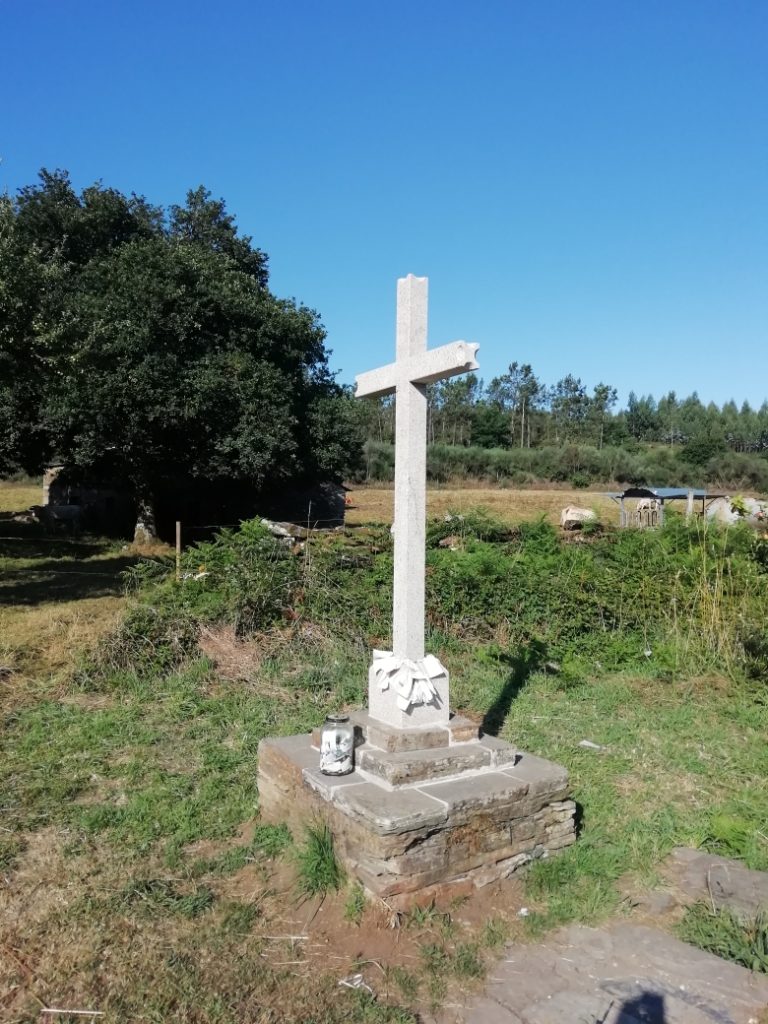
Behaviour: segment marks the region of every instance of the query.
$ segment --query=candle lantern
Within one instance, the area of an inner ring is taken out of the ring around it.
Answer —
[[[329,715],[326,720],[321,730],[320,745],[320,771],[328,775],[344,775],[350,773],[353,769],[354,745],[354,729],[347,715]]]

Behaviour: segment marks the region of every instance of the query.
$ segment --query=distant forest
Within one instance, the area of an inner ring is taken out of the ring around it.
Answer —
[[[590,393],[579,378],[569,374],[550,387],[540,380],[528,364],[511,363],[507,372],[485,384],[473,374],[428,386],[429,474],[436,481],[473,477],[478,479],[520,485],[560,481],[580,488],[596,484],[700,485],[709,484],[736,489],[768,491],[768,400],[755,410],[747,403],[703,404],[695,393],[681,399],[672,391],[657,400],[652,396],[630,393],[626,408],[617,408],[617,389],[601,382]],[[393,475],[394,403],[392,397],[366,402],[366,474],[369,479],[390,480]]]

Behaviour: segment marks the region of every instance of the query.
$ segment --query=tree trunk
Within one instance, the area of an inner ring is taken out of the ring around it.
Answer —
[[[525,402],[523,401],[521,412],[521,434],[520,447],[523,448],[524,446],[525,430]]]
[[[157,534],[154,495],[149,494],[141,494],[137,500],[137,517],[134,535],[134,544],[144,545],[157,541]]]

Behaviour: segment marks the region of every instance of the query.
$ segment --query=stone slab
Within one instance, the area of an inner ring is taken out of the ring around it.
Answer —
[[[476,776],[466,779],[458,779],[419,787],[419,791],[443,802],[447,809],[448,819],[455,825],[464,824],[477,815],[492,813],[495,817],[502,819],[515,817],[514,807],[528,795],[529,783],[512,777],[507,773],[490,771],[480,776]]]
[[[357,766],[394,786],[429,781],[480,769],[491,765],[492,751],[480,743],[465,743],[455,746],[421,750],[389,752],[366,746],[360,748],[356,754]]]
[[[664,877],[682,896],[681,902],[693,902],[701,900],[714,904],[716,909],[727,908],[740,919],[745,921],[755,918],[760,911],[768,912],[768,873],[751,870],[736,861],[709,854],[703,851],[687,848],[675,848],[665,863],[663,870]]]
[[[302,835],[308,821],[325,821],[333,833],[338,858],[352,877],[357,877],[373,895],[387,899],[394,909],[403,909],[433,898],[447,899],[504,877],[531,860],[566,846],[575,839],[573,801],[546,798],[554,783],[563,781],[541,758],[526,767],[534,786],[539,777],[533,769],[538,766],[546,783],[533,799],[529,793],[530,784],[489,763],[495,756],[509,756],[499,741],[466,743],[420,751],[374,752],[392,764],[441,761],[455,770],[456,758],[473,765],[478,754],[485,765],[441,781],[393,787],[359,767],[347,776],[324,776],[319,770],[319,754],[308,735],[266,740],[260,746],[259,779],[260,808],[263,821],[285,821],[297,837]]]
[[[451,713],[447,725],[450,736],[450,741],[452,744],[476,741],[480,734],[480,730],[478,725],[465,717]]]
[[[491,753],[491,765],[494,767],[512,768],[521,760],[523,755],[511,744],[506,741],[490,735],[483,735],[478,742]]]
[[[366,782],[361,785],[353,785],[337,790],[333,800],[335,806],[355,819],[362,822],[378,835],[398,834],[436,827],[446,821],[447,813],[445,804],[418,789],[388,790],[374,783]]]
[[[353,712],[349,717],[361,735],[361,741],[388,752],[439,748],[454,744],[478,741],[480,730],[478,725],[465,717],[450,712],[447,722],[440,724],[427,724],[419,727],[397,728],[374,718],[365,710]]]
[[[438,1024],[480,1024],[495,1020],[502,1024],[575,1024],[582,1021],[610,1024],[757,1024],[768,1007],[768,978],[689,946],[661,930],[625,922],[615,922],[602,929],[574,926],[559,930],[543,943],[507,947],[502,959],[492,970],[492,979],[482,995],[458,1010],[444,1011],[437,1019]]]
[[[365,783],[358,773],[353,772],[347,775],[331,776],[322,773],[318,767],[304,768],[301,774],[305,783],[325,800],[332,801],[339,790],[352,786],[358,786]]]
[[[388,752],[407,750],[430,749],[449,746],[451,733],[443,725],[433,726],[428,725],[420,728],[398,729],[371,718],[367,711],[355,711],[350,717],[355,726],[361,730],[364,742]]]
[[[532,754],[520,752],[520,756],[515,761],[514,765],[504,769],[505,773],[516,779],[527,783],[529,787],[529,794],[533,796],[541,793],[556,798],[556,794],[565,794],[568,787],[568,774],[566,769],[560,765]]]
[[[268,738],[261,740],[258,746],[259,764],[266,767],[274,763],[280,766],[280,771],[293,771],[296,776],[296,781],[300,781],[303,770],[319,766],[319,753],[312,745],[311,734],[301,734],[286,737]]]

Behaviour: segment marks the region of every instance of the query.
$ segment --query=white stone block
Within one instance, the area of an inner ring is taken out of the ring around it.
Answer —
[[[449,719],[449,677],[447,672],[430,679],[437,694],[431,704],[411,706],[407,711],[401,711],[397,703],[397,694],[392,686],[382,691],[375,667],[369,668],[369,713],[372,718],[394,728],[409,729],[424,727],[446,726]]]

